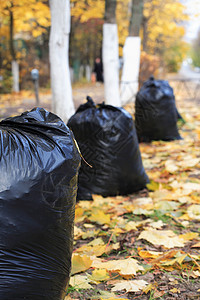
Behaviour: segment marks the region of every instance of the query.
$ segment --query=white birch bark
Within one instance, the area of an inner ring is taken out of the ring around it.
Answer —
[[[129,102],[134,102],[135,100],[135,96],[138,90],[139,69],[140,67],[140,49],[141,41],[140,37],[134,37],[130,36],[126,38],[125,44],[123,50],[123,65],[121,81],[120,90],[121,101],[122,105],[123,105]]]
[[[14,92],[19,92],[19,65],[17,61],[15,60],[13,60],[11,64],[12,72],[12,76],[13,80],[12,89]]]
[[[118,39],[117,24],[111,24],[105,23],[103,26],[103,61],[104,79],[105,99],[105,103],[108,104],[116,106],[121,106],[119,90],[119,64],[118,43]]]
[[[68,53],[69,45],[70,21],[70,0],[50,0],[51,20],[50,43],[49,42],[50,50],[50,57],[51,77],[52,99],[52,109],[65,123],[74,113],[74,106],[72,96],[72,92],[70,76],[69,65]]]

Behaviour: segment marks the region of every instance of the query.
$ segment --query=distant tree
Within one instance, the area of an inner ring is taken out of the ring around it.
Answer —
[[[131,10],[129,26],[129,35],[126,40],[123,51],[123,66],[121,84],[120,91],[121,89],[121,99],[122,105],[130,101],[134,101],[138,88],[139,73],[140,63],[140,47],[141,41],[140,36],[140,29],[142,21],[143,13],[143,0],[131,0]]]
[[[191,57],[192,55],[193,64],[195,67],[199,67],[200,69],[200,29],[199,29],[197,37],[194,41],[192,48],[192,52]]]
[[[16,46],[16,41],[25,38],[26,40],[40,36],[41,34],[45,32],[50,24],[49,21],[50,14],[49,13],[49,7],[45,1],[29,0],[9,0],[5,1],[2,1],[0,8],[1,22],[1,30],[0,34],[1,38],[1,46],[3,45],[4,48],[9,50],[9,54],[5,59],[11,62],[12,67],[13,87],[13,91],[18,92],[19,90],[19,62],[22,55],[19,51]]]
[[[103,26],[103,59],[104,79],[105,95],[105,99],[106,103],[117,106],[121,106],[119,90],[119,61],[118,38],[118,31],[116,21],[116,10],[117,0],[105,0],[105,22]]]
[[[50,0],[51,21],[50,40],[49,44],[50,50],[50,58],[51,76],[52,98],[52,103],[53,111],[66,122],[71,116],[74,112],[74,106],[72,96],[72,91],[70,77],[68,56],[69,48],[70,21],[70,0]]]

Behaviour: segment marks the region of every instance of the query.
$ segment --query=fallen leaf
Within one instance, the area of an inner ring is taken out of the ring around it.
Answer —
[[[176,173],[179,169],[175,164],[173,160],[167,160],[165,163],[165,168],[168,172],[174,174],[172,173]]]
[[[152,222],[148,225],[151,226],[152,228],[159,229],[160,229],[165,225],[162,220],[158,220],[157,222]]]
[[[200,242],[198,242],[198,243],[193,245],[192,248],[200,248]]]
[[[74,238],[77,239],[81,237],[83,233],[84,235],[84,233],[81,229],[76,226],[74,226]]]
[[[92,213],[90,217],[89,218],[90,221],[93,222],[94,222],[101,225],[108,224],[110,223],[110,216],[109,214],[105,214],[102,210],[98,209],[95,209]]]
[[[186,190],[196,191],[200,191],[200,184],[196,183],[188,182],[189,183],[186,183],[181,187]]]
[[[105,245],[104,240],[103,242],[102,238],[97,238],[93,240],[86,245],[90,246]]]
[[[81,255],[79,254],[73,253],[72,258],[72,269],[71,273],[72,275],[77,273],[82,272],[90,268],[92,264],[92,260],[89,256],[85,255]]]
[[[121,275],[129,276],[136,275],[136,272],[139,271],[143,271],[144,269],[143,267],[139,265],[137,260],[130,258],[126,259],[116,260],[112,260],[105,262],[99,263],[95,265],[96,268],[104,269],[117,272]],[[94,266],[94,264],[92,265]]]
[[[98,257],[102,255],[102,254],[106,252],[106,245],[89,246],[88,244],[82,246],[81,247],[76,249],[75,252],[75,253],[79,252],[77,253],[82,253],[87,255],[88,257],[92,256],[96,256]]]
[[[179,202],[171,201],[161,201],[155,204],[155,208],[158,210],[169,211],[177,210],[178,208],[181,204]]]
[[[137,253],[143,258],[156,258],[160,257],[163,253],[164,252],[149,251],[141,250]]]
[[[103,290],[99,290],[100,296],[99,298],[102,300],[108,299],[106,300],[115,299],[120,299],[115,297],[117,296],[113,293],[108,291]],[[129,299],[124,299],[127,300]]]
[[[170,290],[170,292],[175,293],[180,293],[180,290],[176,288],[174,288]]]
[[[178,236],[185,241],[187,241],[198,238],[199,236],[200,235],[196,232],[188,232],[186,233]]]
[[[141,232],[138,238],[139,239],[144,239],[148,241],[154,245],[161,245],[167,248],[182,247],[184,246],[184,241],[173,233],[173,231],[168,230],[168,231],[152,229],[151,228]]]
[[[200,205],[194,204],[195,205],[191,205],[187,210],[188,215],[191,219],[200,220]]]
[[[118,297],[117,299],[116,297],[104,298],[100,297],[101,300],[128,300],[130,299],[124,298]]]
[[[79,207],[76,207],[75,212],[75,221],[76,223],[81,222],[85,219],[85,216],[83,215],[84,211],[83,208]]]
[[[182,254],[184,255],[181,255],[174,259],[164,263],[162,265],[166,266],[175,265],[173,264],[178,263],[180,266],[184,260],[187,256],[187,254]]]
[[[80,289],[92,289],[93,287],[88,283],[88,279],[87,276],[79,275],[74,275],[76,276],[72,276],[70,279],[70,280],[69,284],[74,287]]]
[[[115,291],[127,290],[125,291],[127,292],[137,292],[144,289],[148,284],[149,283],[143,280],[121,280],[120,282],[116,283],[112,289],[110,290]]]
[[[89,281],[93,282],[97,282],[98,283],[102,281],[104,281],[110,278],[110,277],[105,269],[95,269],[92,273],[92,275],[88,275],[88,277]]]

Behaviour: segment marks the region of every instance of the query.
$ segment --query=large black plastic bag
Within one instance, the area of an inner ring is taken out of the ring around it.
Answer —
[[[105,196],[125,195],[139,190],[145,187],[148,179],[143,167],[137,137],[133,120],[130,114],[121,108],[103,104],[96,106],[93,102],[90,97],[87,97],[88,102],[80,106],[75,115],[70,118],[68,125],[72,130],[79,145],[82,154],[85,159],[92,167],[91,169],[86,163],[82,163],[79,174],[78,194],[77,199],[81,200],[86,199],[91,199],[91,194],[99,194]]]
[[[73,140],[73,135],[59,117],[43,109],[38,108],[16,117],[3,120],[0,124],[0,140],[1,144],[0,153],[0,300],[59,300],[64,299],[69,278],[73,240],[73,228],[75,200],[77,191],[77,174],[80,162],[80,156]]]
[[[173,90],[170,86],[167,81],[161,80],[155,80],[151,76],[150,79],[144,83],[140,90],[136,95],[135,112],[135,123],[138,136],[140,142],[149,142],[153,140],[163,140],[168,141],[172,140],[181,139],[178,131],[177,124],[177,119],[181,117],[178,112],[176,107],[174,94]]]

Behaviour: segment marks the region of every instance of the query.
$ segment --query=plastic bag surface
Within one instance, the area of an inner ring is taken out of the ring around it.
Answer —
[[[170,86],[167,81],[161,80],[156,80],[151,76],[150,79],[144,83],[140,90],[136,95],[135,112],[135,122],[138,138],[140,142],[149,142],[153,140],[163,140],[168,141],[172,140],[181,139],[178,131],[177,124],[177,119],[181,117],[178,112],[176,107],[174,94],[173,90]]]
[[[71,264],[71,258],[73,242],[73,228],[75,204],[76,199],[78,171],[80,164],[80,156],[73,140],[73,134],[60,118],[44,109],[36,108],[19,116],[3,120],[0,124],[1,147],[0,152],[0,269],[0,300],[7,300],[63,300],[67,289]]]
[[[99,194],[105,196],[125,195],[139,190],[145,187],[146,183],[148,182],[148,178],[143,167],[135,128],[133,120],[130,114],[124,109],[108,105],[102,104],[96,106],[88,96],[88,102],[80,106],[74,115],[69,120],[68,125],[72,130],[78,143],[82,154],[85,159],[92,167],[91,168],[83,162],[80,169],[79,175],[78,194],[77,199],[81,200],[86,199],[91,199],[91,194]]]

